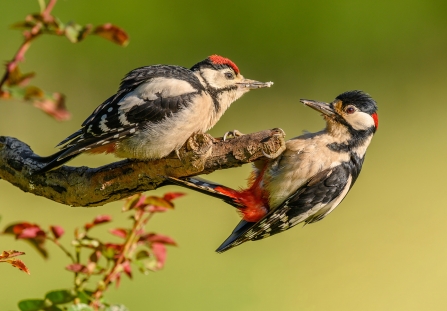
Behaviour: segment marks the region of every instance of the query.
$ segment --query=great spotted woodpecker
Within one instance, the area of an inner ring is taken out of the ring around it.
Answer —
[[[121,158],[146,159],[158,159],[178,150],[193,133],[204,133],[214,126],[231,104],[251,89],[269,87],[274,83],[270,82],[264,83],[244,78],[235,63],[228,59],[217,55],[213,55],[189,68],[171,65],[154,65],[134,69],[124,77],[117,92],[98,107],[84,122],[81,129],[71,135],[57,145],[62,149],[53,155],[36,160],[46,164],[38,172],[45,172],[63,164],[82,153],[112,153]]]
[[[236,190],[197,178],[189,178],[183,179],[169,178],[168,183],[173,183],[220,198],[237,209],[243,218],[232,233],[216,251],[223,252],[250,240],[259,240],[287,230],[300,223],[314,223],[322,219],[335,209],[345,197],[356,181],[361,170],[367,148],[378,127],[377,103],[367,94],[361,91],[350,91],[337,96],[333,102],[327,103],[301,99],[303,104],[321,113],[326,122],[326,128],[320,132],[304,134],[287,141],[285,151],[277,158],[258,161],[254,165],[254,170],[249,179],[248,189]]]

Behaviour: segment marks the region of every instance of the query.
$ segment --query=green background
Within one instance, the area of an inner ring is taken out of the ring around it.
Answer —
[[[169,248],[167,264],[163,271],[144,276],[135,271],[133,280],[124,279],[120,289],[111,289],[107,295],[109,301],[122,303],[134,310],[447,310],[447,208],[445,183],[447,143],[446,119],[447,77],[447,2],[426,0],[366,1],[154,1],[79,0],[58,2],[54,12],[62,21],[75,20],[80,24],[113,22],[130,33],[130,46],[122,48],[94,36],[75,46],[62,38],[48,36],[38,39],[27,53],[23,71],[36,71],[38,75],[33,83],[49,91],[61,91],[67,95],[67,104],[74,117],[69,122],[58,123],[26,103],[10,101],[0,102],[0,134],[16,137],[29,144],[38,154],[49,155],[57,143],[76,130],[93,109],[114,92],[124,74],[139,66],[162,63],[189,67],[215,52],[233,60],[246,78],[275,82],[273,88],[253,91],[234,104],[210,133],[216,137],[235,128],[246,133],[277,127],[284,129],[288,138],[310,131],[320,130],[325,124],[319,115],[299,103],[300,98],[330,101],[345,90],[360,89],[370,93],[379,105],[380,126],[369,149],[363,170],[357,183],[340,207],[322,222],[294,229],[265,240],[247,243],[219,256],[213,251],[226,238],[238,221],[236,213],[221,201],[192,193],[178,200],[175,211],[156,216],[150,224],[153,231],[172,236],[180,247]],[[28,253],[23,259],[32,271],[30,276],[4,265],[0,265],[0,310],[17,310],[16,301],[26,298],[41,298],[48,290],[71,287],[72,276],[63,268],[70,261],[50,244],[51,260],[43,261],[26,243],[0,236],[0,250],[17,249]],[[73,230],[99,214],[111,214],[121,227],[128,223],[120,210],[122,202],[89,209],[68,207],[21,191],[2,180],[0,184],[0,211],[3,227],[12,222],[27,220],[46,226],[57,223],[68,231],[61,241],[69,245]],[[21,42],[20,32],[7,29],[9,25],[38,10],[37,1],[2,1],[0,5],[0,61],[10,60]],[[243,186],[251,166],[218,172],[206,177],[235,187]],[[97,166],[113,161],[112,157],[81,156],[70,164]],[[150,193],[159,194],[180,189],[170,187]],[[98,234],[111,226],[95,229]]]

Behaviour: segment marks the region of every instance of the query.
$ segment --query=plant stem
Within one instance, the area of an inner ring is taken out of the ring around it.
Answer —
[[[57,245],[72,261],[74,263],[76,263],[75,257],[61,244],[60,244],[58,240],[48,237],[46,238],[51,241]]]
[[[146,219],[143,218],[145,212],[141,210],[137,210],[135,213],[135,221],[133,226],[125,242],[124,243],[123,248],[113,266],[110,272],[104,277],[102,287],[103,289],[98,288],[93,295],[94,299],[98,300],[98,299],[102,297],[103,293],[114,279],[121,268],[121,265],[126,259],[129,255],[131,249],[134,244],[137,237],[137,232],[139,232],[141,227],[147,222],[150,217]]]
[[[23,61],[25,54],[31,45],[31,41],[40,35],[42,26],[41,24],[37,24],[31,31],[24,31],[24,41],[20,47],[11,61],[7,63],[5,72],[0,82],[0,96],[2,92],[1,89],[8,79],[13,70],[17,68],[19,62]],[[58,0],[50,0],[48,4],[45,9],[41,13],[41,15],[46,22],[54,20],[52,16],[51,17],[51,12],[55,5]]]

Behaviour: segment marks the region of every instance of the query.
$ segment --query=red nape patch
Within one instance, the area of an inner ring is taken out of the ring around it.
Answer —
[[[116,145],[115,143],[111,143],[106,145],[91,149],[92,150],[85,151],[86,153],[93,154],[99,154],[103,153],[107,154],[110,153],[114,153],[116,149]]]
[[[237,74],[239,74],[239,70],[235,63],[230,60],[230,59],[217,55],[213,55],[208,58],[212,63],[217,64],[227,65],[231,67],[235,72]]]
[[[378,118],[378,114],[376,113],[374,113],[371,115],[373,119],[375,124],[376,130],[378,129],[378,121],[379,123]]]

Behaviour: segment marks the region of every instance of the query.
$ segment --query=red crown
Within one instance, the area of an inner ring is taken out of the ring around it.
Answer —
[[[208,58],[211,62],[215,64],[226,65],[230,66],[235,72],[237,74],[239,74],[239,70],[235,63],[228,59],[218,55],[213,55]]]

